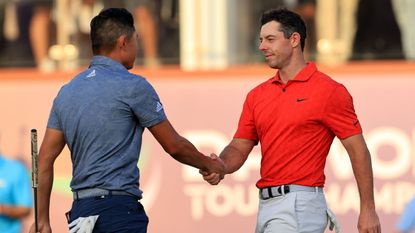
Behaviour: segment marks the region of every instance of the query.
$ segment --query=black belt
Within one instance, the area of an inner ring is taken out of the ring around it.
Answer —
[[[86,189],[78,190],[73,192],[73,199],[76,200],[92,197],[104,197],[114,195],[130,196],[134,197],[136,196],[126,191],[114,190],[109,190],[98,188],[89,188],[91,189]]]
[[[259,190],[260,195],[259,195],[261,199],[265,200],[271,198],[280,196],[292,192],[306,191],[307,192],[323,192],[322,188],[320,187],[306,186],[291,184],[293,185],[286,185],[276,186],[266,187]]]

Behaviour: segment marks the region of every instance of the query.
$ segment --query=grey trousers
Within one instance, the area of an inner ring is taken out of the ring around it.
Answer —
[[[326,201],[323,193],[319,192],[312,192],[301,191],[297,192],[291,192],[287,194],[265,200],[260,199],[259,204],[259,209],[257,217],[256,233],[323,233],[325,230],[328,222]]]

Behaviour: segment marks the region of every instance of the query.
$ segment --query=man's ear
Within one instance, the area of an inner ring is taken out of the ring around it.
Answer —
[[[119,36],[116,42],[116,46],[118,50],[119,49],[122,50],[126,48],[127,40],[127,39],[126,35],[122,35],[120,36]]]
[[[294,32],[291,36],[291,44],[293,48],[299,46],[301,46],[301,36],[298,32]]]

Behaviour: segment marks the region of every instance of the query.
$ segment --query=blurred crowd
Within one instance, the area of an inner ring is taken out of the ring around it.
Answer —
[[[104,8],[113,7],[124,7],[133,12],[137,21],[136,26],[140,34],[141,47],[138,62],[148,67],[156,67],[160,65],[162,60],[166,63],[178,63],[178,52],[171,49],[165,53],[158,51],[165,51],[163,44],[159,43],[158,37],[168,37],[172,38],[171,42],[177,44],[169,47],[178,47],[178,36],[177,13],[177,0],[164,1],[158,0],[70,0],[0,0],[0,67],[36,67],[45,72],[57,70],[57,62],[64,57],[70,60],[76,60],[74,66],[88,63],[91,56],[89,36],[89,23],[93,16]]]
[[[134,13],[137,30],[140,35],[141,48],[138,55],[137,63],[148,68],[156,68],[163,64],[181,64],[180,47],[185,43],[179,35],[183,22],[179,20],[182,0],[17,0],[0,0],[0,67],[36,67],[43,71],[47,72],[62,68],[71,68],[88,64],[91,54],[88,33],[90,19],[105,7],[124,7]],[[228,38],[238,38],[235,59],[230,63],[243,64],[259,62],[262,58],[257,50],[259,25],[258,18],[265,9],[283,7],[296,11],[304,18],[309,29],[306,50],[306,54],[309,60],[316,60],[322,63],[335,61],[339,63],[354,60],[401,59],[415,60],[414,28],[410,23],[415,21],[415,1],[411,0],[257,0],[227,0],[227,19],[233,28]],[[64,58],[67,63],[63,67],[61,62]]]

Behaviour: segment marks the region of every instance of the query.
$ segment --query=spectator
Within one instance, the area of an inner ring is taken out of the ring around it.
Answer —
[[[392,4],[396,19],[400,29],[401,33],[401,40],[403,48],[403,52],[406,59],[411,60],[415,60],[415,42],[413,38],[415,37],[415,29],[412,22],[415,22],[415,1],[411,0],[392,0]]]
[[[6,158],[0,154],[0,232],[7,233],[20,233],[22,227],[21,220],[30,214],[32,203],[32,199],[29,175],[27,170],[23,164],[17,161]]]
[[[354,40],[353,53],[352,59],[362,60],[369,59],[402,59],[403,57],[401,39],[401,34],[393,12],[391,0],[359,0],[356,14],[357,26]]]
[[[401,217],[397,226],[398,229],[400,233],[406,233],[413,232],[415,229],[415,198],[413,198],[407,205]]]
[[[0,2],[0,9],[1,13],[0,18],[2,32],[1,39],[2,47],[7,50],[1,52],[5,54],[5,55],[1,57],[8,66],[20,66],[35,65],[39,70],[47,72],[54,70],[55,64],[48,57],[48,53],[50,42],[50,34],[51,22],[50,15],[53,3],[53,0],[4,0]],[[12,47],[18,47],[21,48],[17,51]],[[33,55],[33,61],[31,58]]]
[[[50,43],[50,24],[51,22],[50,17],[53,1],[51,0],[31,0],[33,5],[33,14],[31,19],[29,31],[30,35],[30,40],[32,48],[32,52],[35,60],[36,65],[41,71],[48,72],[53,71],[55,68],[53,61],[49,59],[48,55],[48,51]]]

